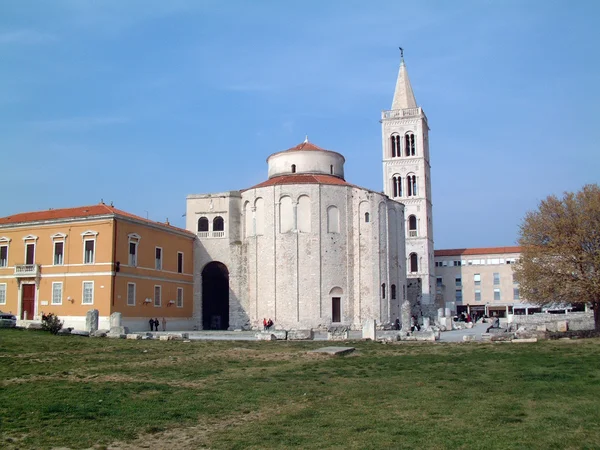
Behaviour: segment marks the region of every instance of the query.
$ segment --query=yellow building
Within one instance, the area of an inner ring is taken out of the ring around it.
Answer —
[[[91,206],[24,213],[0,218],[0,310],[17,315],[20,321],[37,320],[45,313],[54,313],[65,321],[65,325],[83,329],[87,310],[98,309],[100,318],[99,328],[109,328],[109,316],[114,312],[121,312],[123,325],[133,330],[149,329],[148,322],[150,318],[166,319],[168,329],[191,329],[193,325],[193,251],[195,234],[168,224],[148,220],[101,203]]]

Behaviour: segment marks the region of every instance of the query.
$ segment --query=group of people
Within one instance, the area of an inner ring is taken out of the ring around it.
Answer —
[[[159,331],[159,325],[160,323],[157,317],[156,319],[151,318],[149,321],[150,331]],[[162,323],[162,331],[166,331],[166,320],[163,316]]]
[[[272,320],[269,317],[268,321],[266,318],[263,318],[263,329],[264,331],[268,331],[273,325],[274,324]]]

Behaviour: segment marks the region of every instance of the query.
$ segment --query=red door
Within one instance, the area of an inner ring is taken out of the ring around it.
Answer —
[[[23,284],[22,287],[22,297],[21,320],[32,320],[34,316],[35,290],[35,284]]]

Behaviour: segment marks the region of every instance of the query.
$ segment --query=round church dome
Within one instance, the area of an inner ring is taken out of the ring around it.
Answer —
[[[339,178],[344,179],[344,166],[345,158],[339,153],[321,148],[313,144],[307,140],[294,147],[271,155],[267,158],[268,168],[268,177],[271,178],[284,175],[297,174],[317,174],[332,175]]]

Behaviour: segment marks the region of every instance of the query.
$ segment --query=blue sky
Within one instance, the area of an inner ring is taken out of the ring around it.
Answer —
[[[5,0],[0,1],[0,155],[4,169],[0,200],[0,217],[24,211],[98,203],[101,198],[126,211],[184,227],[185,195],[247,188],[267,178],[266,156],[300,143],[307,133],[311,142],[346,155],[346,180],[369,189],[382,190],[380,111],[390,109],[399,61],[398,47],[402,45],[415,96],[429,118],[436,248],[514,245],[522,216],[548,195],[581,189],[584,184],[600,182],[599,71],[600,1],[507,0],[447,1],[249,1],[55,0],[51,1]]]

